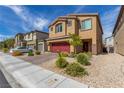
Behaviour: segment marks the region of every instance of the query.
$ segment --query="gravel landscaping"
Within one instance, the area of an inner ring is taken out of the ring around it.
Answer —
[[[59,69],[61,68],[56,67],[55,63],[56,59],[52,59],[46,62],[43,62],[40,66],[55,72],[65,76],[81,82],[85,84],[92,86],[90,87],[95,87],[99,88],[103,87],[107,88],[114,87],[114,88],[119,87],[124,87],[124,57],[118,54],[107,54],[105,55],[101,55],[93,56],[93,58],[91,60],[91,65],[89,66],[85,66],[85,67],[89,74],[89,76],[79,77],[72,77],[66,74],[65,75],[64,69]],[[67,58],[68,61],[71,62],[75,61],[75,60],[71,58]]]

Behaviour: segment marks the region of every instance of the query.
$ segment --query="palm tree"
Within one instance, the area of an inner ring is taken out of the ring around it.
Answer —
[[[70,34],[69,32],[69,35],[71,39],[69,40],[70,46],[71,44],[74,48],[74,52],[76,55],[76,48],[77,46],[81,46],[82,44],[82,42],[79,36],[75,34]]]

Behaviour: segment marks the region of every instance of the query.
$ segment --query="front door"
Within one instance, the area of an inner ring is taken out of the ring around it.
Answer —
[[[89,43],[87,42],[83,42],[83,50],[84,52],[88,52],[89,50]]]

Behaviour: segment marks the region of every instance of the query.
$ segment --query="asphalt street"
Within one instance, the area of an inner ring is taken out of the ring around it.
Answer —
[[[1,71],[0,69],[0,88],[11,88],[11,86],[9,84]]]

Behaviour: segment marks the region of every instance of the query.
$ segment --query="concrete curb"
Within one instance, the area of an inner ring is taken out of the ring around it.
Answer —
[[[0,69],[3,73],[6,79],[12,88],[21,88],[21,84],[20,86],[19,83],[17,83],[15,79],[4,69],[5,68],[0,65]]]
[[[6,78],[10,85],[15,88],[88,88],[89,86],[76,81],[65,77],[57,74],[53,72],[40,67],[32,64],[30,63],[17,58],[13,57],[9,55],[3,54],[5,53],[0,52],[0,67]]]

